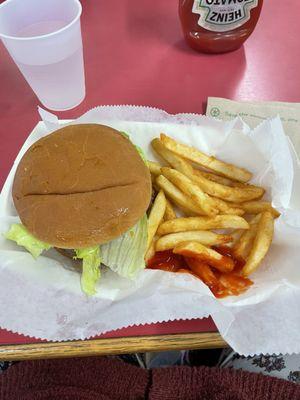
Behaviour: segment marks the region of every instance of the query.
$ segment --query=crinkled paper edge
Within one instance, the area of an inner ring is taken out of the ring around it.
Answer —
[[[93,115],[97,113],[97,120],[101,119],[109,121],[114,121],[119,120],[128,121],[156,123],[169,123],[189,125],[198,125],[206,120],[211,124],[213,123],[216,128],[225,124],[232,126],[238,122],[240,125],[240,129],[244,131],[250,128],[238,117],[230,121],[224,121],[207,117],[209,116],[193,113],[186,113],[170,114],[163,110],[158,108],[147,106],[121,105],[107,106],[97,106],[89,110],[79,117],[78,122],[83,118],[89,118],[91,123],[93,120]],[[213,315],[204,313],[201,317],[167,319],[157,319],[148,321],[145,323],[138,321],[133,321],[128,326],[121,325],[112,330],[108,330],[100,332],[98,331],[88,336],[84,337],[77,336],[76,338],[72,337],[61,340],[54,340],[36,336],[33,337],[24,331],[24,333],[18,332],[8,327],[0,327],[4,330],[30,338],[50,342],[64,342],[72,340],[87,340],[109,332],[114,332],[126,328],[151,324],[176,321],[193,320],[212,317]],[[39,123],[44,122],[47,129],[50,132],[55,129],[59,119],[53,114],[39,107],[37,108],[42,119],[33,129],[34,130]],[[72,124],[72,121],[63,120],[62,125]],[[293,351],[285,354],[295,354]],[[20,155],[18,153],[15,164]],[[256,353],[249,353],[250,357]]]

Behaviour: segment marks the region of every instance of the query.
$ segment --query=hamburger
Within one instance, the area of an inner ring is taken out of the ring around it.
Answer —
[[[12,189],[13,202],[20,218],[21,223],[12,225],[6,236],[30,252],[35,259],[45,251],[53,248],[82,260],[81,287],[86,294],[91,295],[96,292],[96,284],[100,277],[100,267],[102,263],[121,275],[131,279],[137,271],[145,267],[144,260],[147,238],[147,220],[146,213],[151,197],[151,176],[140,149],[135,146],[124,133],[100,124],[81,124],[66,126],[38,140],[26,151],[17,168]]]

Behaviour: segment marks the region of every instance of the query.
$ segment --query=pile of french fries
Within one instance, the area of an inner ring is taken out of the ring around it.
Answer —
[[[281,215],[272,206],[270,202],[262,200],[265,192],[264,188],[248,184],[252,177],[251,172],[208,155],[195,148],[178,142],[162,133],[159,138],[154,139],[151,144],[155,152],[162,161],[162,165],[153,161],[148,161],[154,190],[157,194],[153,203],[148,220],[148,248],[145,256],[146,262],[152,258],[156,252],[171,251],[184,257],[191,271],[199,277],[210,287],[217,284],[227,290],[227,294],[238,294],[245,290],[247,277],[257,269],[266,255],[272,242],[274,227],[274,219]],[[218,246],[230,246],[235,257],[244,260],[242,271],[234,272],[234,260],[218,251]]]

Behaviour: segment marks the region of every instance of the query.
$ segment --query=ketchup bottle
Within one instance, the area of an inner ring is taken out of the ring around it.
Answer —
[[[256,25],[259,18],[263,2],[263,0],[179,0],[179,14],[184,35],[186,42],[195,50],[207,53],[224,53],[238,49],[252,33]]]

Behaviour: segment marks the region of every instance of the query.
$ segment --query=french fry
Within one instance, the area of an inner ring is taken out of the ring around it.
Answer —
[[[199,242],[207,246],[219,245],[223,245],[231,241],[232,241],[232,237],[229,235],[216,234],[216,233],[208,231],[187,231],[183,232],[173,233],[160,237],[156,243],[156,251],[163,251],[175,248],[177,246],[181,243],[189,241]]]
[[[254,272],[257,269],[267,253],[271,244],[273,238],[274,228],[274,217],[270,211],[264,211],[258,223],[257,232],[254,242],[246,263],[242,271],[243,275],[247,276]]]
[[[247,182],[251,179],[252,175],[250,172],[243,168],[240,168],[236,166],[219,160],[214,157],[206,155],[206,154],[194,148],[178,142],[164,134],[160,134],[160,138],[164,146],[176,154],[197,164],[210,170],[215,172],[220,175],[238,181],[243,182]]]
[[[197,169],[194,168],[194,173],[197,175],[201,175],[213,182],[219,183],[222,185],[233,187],[237,187],[243,189],[256,188],[256,189],[261,187],[259,186],[253,185],[246,183],[239,182],[231,180],[232,179],[225,178],[222,176],[217,175],[211,172],[204,171]]]
[[[171,233],[199,230],[224,229],[249,229],[249,225],[247,221],[240,216],[232,215],[218,215],[212,218],[203,216],[202,217],[198,217],[178,218],[171,220],[163,222],[159,227],[157,231],[159,235],[165,235]]]
[[[252,176],[249,171],[219,160],[204,153],[190,146],[178,142],[161,133],[160,139],[152,140],[152,146],[155,151],[172,168],[161,166],[158,162],[148,161],[153,187],[160,191],[155,200],[149,217],[148,248],[145,257],[146,262],[157,252],[173,249],[174,253],[183,255],[189,267],[190,273],[196,275],[213,290],[217,297],[242,293],[252,282],[246,277],[257,269],[267,252],[272,242],[274,227],[274,219],[281,214],[271,206],[270,202],[260,200],[264,193],[264,189],[247,183]],[[232,248],[236,257],[246,260],[241,276],[234,272],[234,261],[230,256],[219,254],[218,249],[214,250],[209,247],[226,244]],[[186,218],[177,218],[173,208],[172,203],[180,208],[185,214]],[[230,229],[229,234],[225,235],[218,234],[210,231],[216,229]],[[248,222],[240,216],[245,213],[256,215]],[[214,268],[221,272],[214,274]],[[183,267],[182,272],[187,272]],[[160,197],[164,196],[164,202]]]
[[[166,199],[163,191],[160,191],[156,197],[153,204],[148,220],[148,231],[147,250],[148,250],[154,237],[157,230],[163,218],[165,212],[166,206]]]
[[[219,283],[225,288],[226,294],[227,295],[238,295],[246,291],[253,283],[251,280],[243,276],[233,273],[229,274],[221,274],[219,278]]]
[[[213,200],[213,201],[215,205],[218,209],[221,215],[222,214],[232,215],[236,215],[240,216],[244,214],[246,212],[241,208],[235,207],[235,205],[233,206],[232,204],[225,201],[212,196],[209,197]]]
[[[166,200],[166,208],[164,216],[164,221],[167,221],[172,220],[177,218],[177,216],[170,201],[167,198]]]
[[[188,178],[180,172],[174,169],[163,167],[162,170],[163,175],[168,179],[175,185],[184,193],[190,197],[197,206],[198,206],[202,213],[211,216],[218,214],[218,209],[214,205],[209,196],[204,193],[201,189]]]
[[[260,214],[253,217],[249,224],[251,226],[248,230],[243,233],[237,241],[233,248],[236,256],[245,260],[246,260],[248,256],[257,233],[257,225],[261,217],[261,214]]]
[[[264,189],[262,188],[250,186],[243,188],[226,186],[208,179],[203,176],[201,171],[197,170],[196,174],[192,166],[187,161],[168,150],[159,139],[154,139],[151,143],[155,151],[162,157],[175,169],[180,172],[193,181],[205,192],[211,196],[225,200],[238,203],[259,198],[264,194]],[[223,208],[228,209],[224,204],[223,202]],[[222,202],[219,202],[219,207],[221,207]],[[231,208],[230,213],[233,213]]]
[[[171,151],[166,148],[159,139],[153,139],[151,143],[153,148],[159,156],[160,156],[167,162],[176,170],[192,180],[194,180],[196,184],[198,184],[197,179],[194,175],[195,170],[193,168],[186,160],[178,156]],[[227,213],[241,215],[244,213],[241,209],[234,209],[229,207],[226,202],[218,198],[214,198],[213,200],[217,208],[223,213]]]
[[[197,175],[201,173],[201,175],[210,180],[227,186],[233,186],[234,184],[234,182],[230,179],[215,174],[210,172],[199,170],[194,168],[194,173]]]
[[[270,202],[264,201],[250,201],[248,202],[244,202],[239,204],[239,207],[243,209],[246,212],[250,214],[258,214],[264,211],[270,211],[274,217],[275,218],[279,217],[281,215],[280,214],[277,210],[273,208]]]
[[[264,189],[256,187],[248,187],[242,188],[226,186],[208,179],[202,175],[202,171],[196,170],[185,160],[165,148],[165,147],[159,139],[154,139],[152,142],[152,146],[157,153],[175,169],[183,174],[198,185],[206,193],[217,198],[238,203],[244,201],[255,199],[261,197],[264,193]]]
[[[156,184],[163,190],[166,196],[170,199],[178,206],[183,209],[184,212],[201,215],[203,214],[199,209],[199,207],[187,196],[183,193],[174,185],[166,178],[162,175],[159,175],[156,180]]]
[[[212,270],[209,265],[202,261],[198,260],[194,258],[186,258],[186,261],[189,267],[195,275],[196,275],[209,287],[215,287],[219,286],[219,282],[217,278]]]
[[[197,175],[193,173],[191,176],[189,172],[188,177],[198,184],[201,189],[206,193],[212,196],[228,201],[239,203],[259,198],[263,196],[264,192],[263,188],[251,186],[243,188],[237,187],[231,187],[214,182],[206,178],[199,172]]]
[[[147,251],[146,252],[145,257],[144,257],[146,262],[152,258],[155,254],[155,239],[153,238],[152,242],[151,242],[149,247]]]
[[[197,259],[203,261],[222,272],[228,272],[232,271],[234,267],[234,263],[232,259],[228,257],[222,255],[216,251],[205,246],[197,242],[191,241],[189,242],[181,243],[172,250],[176,254],[180,254],[186,257],[196,258]]]
[[[211,268],[205,263],[196,259],[186,258],[186,261],[189,267],[195,275],[199,277],[206,285],[212,289],[217,297],[223,297],[229,295],[237,295],[246,291],[247,289],[252,283],[249,279],[238,275],[233,273],[221,273],[218,279]]]
[[[221,212],[220,210],[220,214],[227,215],[234,215],[241,216],[245,214],[245,211],[239,208],[229,208],[228,210]]]
[[[148,160],[147,163],[149,169],[152,175],[157,176],[161,174],[161,167],[159,163],[152,161]]]
[[[175,169],[180,172],[186,175],[193,173],[193,169],[191,165],[183,159],[170,151],[163,146],[159,139],[153,139],[151,143],[153,148],[156,152],[162,158],[167,162]],[[170,193],[169,196],[177,206],[179,206],[185,213],[187,215],[204,214],[197,210],[186,207],[182,201],[182,195],[179,195],[178,190],[177,191],[178,197],[177,201]],[[233,214],[235,210],[237,215],[242,215],[245,211],[235,209],[234,211],[232,208]],[[171,189],[170,181],[168,181],[170,189]],[[225,205],[226,210],[230,209]],[[173,184],[173,188],[177,189]],[[162,183],[162,178],[160,182]],[[216,200],[219,202],[219,199]]]
[[[231,186],[234,187],[244,189],[248,189],[250,188],[259,189],[260,191],[261,187],[259,186],[248,183],[234,182],[233,182]]]
[[[160,189],[156,182],[156,177],[152,174],[151,174],[152,190],[155,194],[155,191],[157,194],[160,190]]]
[[[246,231],[242,229],[238,229],[231,232],[230,231],[230,235],[232,238],[232,242],[228,244],[229,247],[234,248],[237,243],[239,240],[241,236],[241,235]]]
[[[180,157],[175,154],[171,151],[166,148],[159,139],[153,139],[151,143],[152,147],[156,153],[168,163],[175,169],[180,172],[188,176],[189,174],[193,174],[193,168],[187,161]]]

